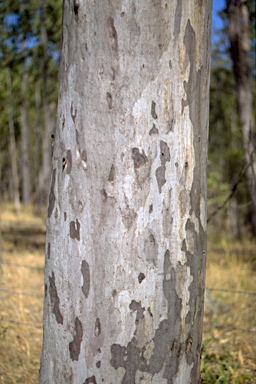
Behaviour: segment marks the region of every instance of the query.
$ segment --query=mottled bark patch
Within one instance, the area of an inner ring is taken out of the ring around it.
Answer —
[[[107,25],[109,37],[111,45],[111,48],[115,51],[119,50],[118,49],[118,38],[115,26],[114,25],[114,21],[113,17],[109,17],[107,21]]]
[[[137,342],[135,337],[128,343],[127,348],[117,344],[113,344],[111,347],[111,355],[112,357],[110,362],[114,369],[121,367],[125,368],[125,374],[122,380],[121,384],[135,383],[136,371],[139,370],[143,372],[147,372],[148,370],[147,363],[146,359],[142,355],[141,349],[136,346]]]
[[[156,103],[153,101],[152,100],[151,107],[151,114],[154,119],[157,119],[158,117],[156,113]]]
[[[54,191],[56,179],[56,169],[54,169],[52,173],[52,177],[49,196],[48,214],[48,218],[50,218],[52,214],[55,204],[56,199]]]
[[[76,218],[76,223],[75,221],[71,221],[70,224],[70,237],[73,239],[78,239],[76,240],[80,241],[80,224],[78,220]]]
[[[137,312],[136,316],[136,320],[135,323],[138,324],[140,319],[142,319],[144,318],[144,314],[145,308],[142,308],[141,303],[142,302],[137,302],[134,300],[132,300],[131,305],[130,303],[129,307],[133,312]]]
[[[159,192],[160,194],[161,192],[162,186],[166,183],[165,174],[166,166],[166,162],[170,162],[170,151],[168,146],[167,143],[161,140],[160,143],[160,156],[161,166],[157,168],[156,172],[156,176]]]
[[[97,384],[97,382],[95,376],[90,376],[92,377],[87,378],[83,384]]]
[[[88,299],[90,288],[90,270],[89,265],[86,260],[83,260],[82,263],[81,267],[81,271],[83,278],[83,282],[82,291],[86,299],[87,297]]]
[[[164,368],[163,378],[167,379],[169,384],[178,372],[180,361],[184,353],[191,354],[193,340],[191,336],[184,342],[180,342],[179,338],[181,335],[181,315],[182,301],[179,297],[176,291],[176,277],[175,270],[170,261],[170,252],[168,249],[164,256],[164,270],[163,291],[168,303],[168,318],[160,322],[152,341],[154,346],[153,352],[148,361],[144,356],[146,349],[146,345],[139,349],[136,335],[139,323],[144,317],[145,308],[142,309],[141,302],[132,301],[130,307],[133,311],[137,311],[135,324],[136,328],[133,339],[127,345],[127,347],[116,344],[111,345],[111,364],[116,370],[120,367],[125,368],[125,374],[122,380],[121,384],[131,383],[135,383],[136,371],[148,372],[154,375],[158,373]],[[153,317],[150,307],[147,312]]]
[[[147,231],[149,232],[145,234],[144,247],[144,252],[146,260],[150,263],[155,264],[157,257],[158,249],[158,245],[155,239],[155,237],[152,231],[150,230]]]
[[[154,123],[150,131],[149,132],[150,137],[152,135],[160,133],[159,132]]]
[[[75,335],[73,341],[69,343],[69,345],[70,357],[72,361],[78,361],[80,352],[80,348],[83,336],[83,331],[82,324],[79,318],[77,317],[76,316],[75,323]]]
[[[95,328],[94,333],[96,337],[100,335],[101,333],[101,325],[100,320],[101,319],[97,318],[95,324]]]
[[[144,152],[144,150],[143,149],[141,154],[140,151],[138,148],[133,148],[132,151],[132,158],[134,162],[134,166],[136,170],[137,169],[144,165],[148,162],[148,159]]]
[[[52,272],[52,276],[49,276],[50,288],[49,290],[51,303],[52,308],[52,312],[55,316],[57,323],[63,325],[63,317],[60,311],[59,305],[60,307],[60,302],[58,294],[57,289],[55,282],[55,277],[54,272]]]
[[[74,109],[73,104],[73,103],[72,101],[70,111],[73,122],[75,123],[77,115],[77,109]]]
[[[66,158],[67,166],[66,171],[67,169],[67,174],[70,174],[71,173],[72,165],[72,154],[71,150],[68,150],[67,153]]]

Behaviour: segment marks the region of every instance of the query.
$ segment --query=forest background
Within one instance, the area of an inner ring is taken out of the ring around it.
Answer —
[[[59,59],[60,55],[62,0],[5,0],[0,3],[0,178],[0,201],[14,201],[16,211],[19,211],[21,203],[26,205],[33,204],[39,213],[44,211],[47,204],[48,189],[50,180],[52,150],[57,108]],[[230,55],[228,31],[228,19],[224,0],[213,0],[212,58],[211,75],[208,178],[208,219],[210,223],[210,232],[220,228],[238,237],[255,233],[251,220],[251,198],[246,184],[245,168],[249,165],[245,162],[242,135],[237,105],[236,82]],[[251,42],[251,57],[253,80],[253,88],[254,117],[255,110],[255,0],[248,2],[250,14]]]

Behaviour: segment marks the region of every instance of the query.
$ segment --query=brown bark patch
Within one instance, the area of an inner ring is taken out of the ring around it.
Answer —
[[[55,316],[57,323],[63,325],[63,317],[60,311],[59,304],[60,306],[60,302],[58,294],[57,289],[55,282],[55,277],[54,272],[52,272],[52,276],[49,276],[50,288],[49,290],[51,303],[52,307],[52,312]]]
[[[89,265],[86,260],[83,260],[82,263],[81,267],[81,271],[83,278],[83,282],[82,291],[86,299],[87,297],[88,299],[90,288],[90,270]]]
[[[83,336],[83,331],[82,324],[79,318],[77,317],[76,316],[75,323],[75,335],[73,341],[69,343],[69,345],[70,357],[72,361],[78,361],[80,352],[80,348]]]
[[[55,204],[56,199],[54,191],[56,179],[56,169],[54,169],[52,173],[52,178],[51,183],[49,196],[48,213],[48,218],[50,218],[52,214]]]

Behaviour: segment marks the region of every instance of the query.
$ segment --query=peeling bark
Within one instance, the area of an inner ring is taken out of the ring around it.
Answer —
[[[206,182],[211,5],[210,1],[169,2],[155,1],[151,4],[145,1],[111,2],[92,1],[84,2],[64,0],[63,36],[57,131],[55,141],[47,227],[47,243],[51,245],[46,260],[46,286],[50,286],[47,276],[51,276],[50,293],[46,292],[44,310],[44,340],[39,383],[117,383],[192,384],[199,383],[199,371],[202,327],[206,247]],[[63,317],[63,324],[58,323],[59,311]]]

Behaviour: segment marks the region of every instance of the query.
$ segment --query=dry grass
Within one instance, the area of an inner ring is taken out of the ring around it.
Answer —
[[[1,300],[0,313],[0,383],[8,384],[20,383],[33,384],[38,382],[38,376],[42,339],[43,278],[44,252],[44,239],[42,235],[31,236],[33,241],[23,238],[23,233],[16,241],[3,235],[2,242],[2,255],[0,295]],[[222,313],[212,313],[205,317],[204,336],[203,370],[206,378],[205,383],[256,383],[255,368],[255,355],[256,333],[255,318],[256,296],[216,291],[211,291],[212,295],[221,303]],[[256,267],[255,242],[239,243],[230,243],[226,240],[218,240],[218,242],[209,244],[207,275],[207,286],[213,288],[231,289],[237,291],[256,291],[256,280],[255,271]],[[12,228],[25,226],[42,226],[45,218],[35,216],[32,209],[23,209],[17,217],[11,204],[0,208],[1,215],[0,222],[3,228],[7,222]],[[219,381],[210,378],[210,370],[217,371],[223,363],[224,358],[226,366],[226,377]],[[215,248],[221,249],[222,253],[210,252]],[[235,253],[234,249],[245,254],[242,256]],[[26,266],[32,266],[37,268],[31,269]],[[241,330],[249,330],[254,332],[245,332]]]

